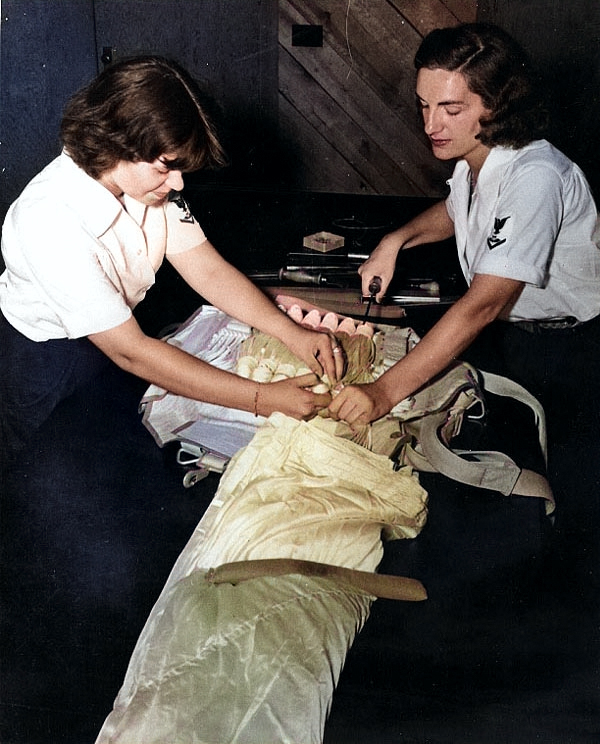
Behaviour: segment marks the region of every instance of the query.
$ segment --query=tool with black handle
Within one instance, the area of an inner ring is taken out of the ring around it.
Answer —
[[[369,292],[369,297],[365,314],[363,320],[364,323],[367,320],[372,304],[375,299],[376,295],[381,291],[382,283],[381,277],[378,276],[374,276],[371,281],[368,288]]]

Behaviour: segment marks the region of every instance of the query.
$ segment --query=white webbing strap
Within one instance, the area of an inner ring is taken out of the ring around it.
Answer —
[[[431,415],[417,422],[408,422],[404,425],[409,432],[413,431],[419,444],[419,452],[408,445],[404,451],[404,462],[423,472],[438,472],[454,480],[472,486],[500,492],[506,496],[512,495],[529,496],[546,499],[546,513],[554,512],[554,499],[549,483],[545,477],[530,470],[522,469],[509,457],[501,452],[491,451],[451,450],[441,439],[439,433],[446,420],[446,412]],[[464,459],[462,455],[468,456],[470,460]]]
[[[493,394],[513,398],[525,404],[533,411],[538,432],[539,442],[545,460],[547,463],[547,439],[545,413],[541,404],[532,394],[523,387],[509,378],[480,370],[484,385],[485,390]]]

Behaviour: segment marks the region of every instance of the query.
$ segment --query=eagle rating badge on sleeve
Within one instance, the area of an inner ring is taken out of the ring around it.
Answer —
[[[178,208],[180,212],[180,216],[179,218],[181,222],[193,224],[194,222],[194,218],[188,204],[182,196],[177,192],[172,192],[168,199],[173,202]]]
[[[510,235],[512,223],[510,221],[510,216],[500,218],[495,216],[494,220],[494,226],[492,232],[487,239],[487,244],[489,249],[492,250],[505,243]]]

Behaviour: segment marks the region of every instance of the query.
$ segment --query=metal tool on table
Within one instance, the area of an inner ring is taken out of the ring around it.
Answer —
[[[377,276],[374,276],[371,281],[368,288],[369,292],[369,298],[368,298],[366,311],[364,315],[363,322],[366,322],[373,302],[375,299],[377,294],[381,291],[382,283],[381,277]]]
[[[278,270],[254,271],[247,274],[252,280],[263,284],[269,282],[284,282],[294,284],[312,285],[324,288],[331,288],[348,289],[359,286],[358,268],[369,255],[363,254],[314,254],[295,252],[287,253],[285,265]]]
[[[369,258],[369,254],[364,253],[326,254],[312,254],[304,252],[289,252],[286,256],[286,260],[285,269],[290,270],[298,269],[323,268],[347,268],[354,265],[358,266]]]
[[[278,280],[301,284],[306,284],[323,287],[348,288],[356,285],[358,276],[356,271],[324,270],[326,271],[308,269],[299,267],[291,270],[281,269],[278,274]]]

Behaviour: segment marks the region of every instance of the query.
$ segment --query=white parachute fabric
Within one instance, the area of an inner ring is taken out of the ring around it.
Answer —
[[[121,690],[97,740],[97,744],[270,743],[308,744],[321,741],[331,699],[349,647],[366,620],[373,597],[329,579],[296,575],[258,578],[235,585],[213,585],[205,578],[208,569],[231,561],[266,558],[294,558],[374,572],[382,557],[382,540],[416,536],[426,521],[427,496],[410,468],[395,471],[391,461],[352,442],[335,437],[311,424],[273,414],[247,447],[238,452],[223,475],[217,494],[178,560],[137,643]]]

